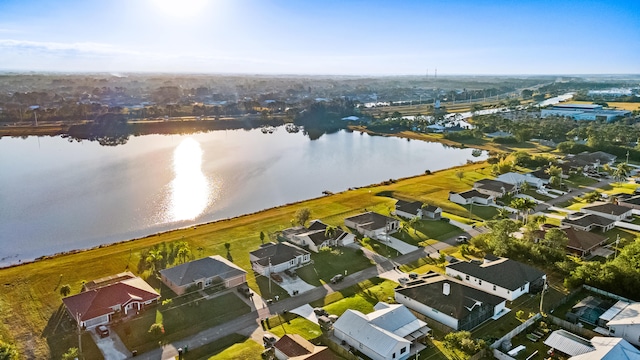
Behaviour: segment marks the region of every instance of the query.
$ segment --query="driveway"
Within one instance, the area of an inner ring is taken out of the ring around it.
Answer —
[[[282,282],[276,284],[282,288],[287,291],[290,296],[294,296],[294,291],[297,291],[297,294],[303,293],[311,290],[315,288],[315,287],[309,284],[304,281],[299,277],[293,278],[281,272]]]
[[[128,358],[132,356],[132,353],[128,350],[119,337],[114,331],[109,331],[109,336],[102,338],[98,336],[94,329],[88,331],[106,360],[123,360]]]
[[[380,242],[396,250],[401,254],[407,254],[419,249],[418,247],[409,244],[405,242],[395,238],[392,236],[386,235],[388,236],[380,236],[378,239]]]

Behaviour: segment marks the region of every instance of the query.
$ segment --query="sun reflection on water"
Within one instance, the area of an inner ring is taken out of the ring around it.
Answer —
[[[173,171],[175,176],[170,185],[170,201],[167,216],[170,221],[174,221],[193,220],[201,214],[205,210],[212,200],[213,196],[212,192],[213,188],[212,184],[202,171],[202,162],[203,152],[199,143],[192,138],[186,138],[175,149],[173,155]]]

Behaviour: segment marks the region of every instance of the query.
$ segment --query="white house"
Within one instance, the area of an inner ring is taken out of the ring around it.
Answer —
[[[489,205],[494,203],[495,198],[493,195],[483,194],[477,190],[473,189],[467,191],[458,193],[450,192],[448,199],[452,202],[462,205],[474,204]]]
[[[395,300],[412,310],[456,330],[471,330],[492,317],[498,316],[506,310],[506,299],[490,294],[465,284],[459,280],[435,273],[430,273],[417,280],[395,288]]]
[[[448,276],[458,277],[465,283],[471,286],[489,293],[503,298],[512,301],[524,294],[529,293],[534,293],[542,289],[546,280],[546,275],[542,272],[530,266],[510,259],[497,257],[488,255],[483,262],[477,261],[466,262],[462,261],[447,265],[445,272]]]
[[[397,200],[395,207],[395,215],[408,219],[418,218],[419,219],[432,219],[439,220],[441,217],[442,209],[436,206],[425,204],[419,201],[409,202],[401,200]]]
[[[586,206],[581,209],[581,212],[589,214],[592,214],[616,221],[620,221],[632,218],[632,209],[628,207],[614,204],[610,203],[600,203],[597,204]]]
[[[638,302],[629,304],[610,320],[606,325],[608,328],[611,336],[620,337],[632,344],[636,346],[640,346],[640,303]]]
[[[373,212],[368,212],[360,214],[345,219],[344,222],[347,227],[354,229],[365,236],[371,238],[385,240],[387,235],[397,232],[400,224],[399,220]]]
[[[510,184],[519,186],[521,184],[525,182],[534,187],[538,189],[549,183],[549,179],[541,179],[537,177],[530,173],[524,174],[513,172],[502,174],[497,177],[496,180]]]
[[[618,337],[601,337],[597,336],[592,338],[590,342],[594,350],[580,355],[573,356],[568,360],[636,360],[640,359],[640,350],[634,347],[626,340]]]
[[[171,268],[160,270],[161,281],[170,288],[178,295],[184,294],[189,287],[195,286],[201,289],[219,284],[223,284],[227,288],[237,286],[246,282],[246,272],[241,268],[219,255],[215,255],[188,262]]]
[[[295,269],[308,264],[311,260],[309,252],[285,241],[280,243],[269,243],[261,245],[260,248],[249,253],[253,270],[264,276],[269,276],[273,273],[282,272],[289,269]]]
[[[397,304],[388,304],[380,302],[374,306],[374,311],[366,315],[356,310],[348,309],[334,324],[334,335],[373,360],[403,360],[408,358],[411,352],[411,343],[427,336],[430,330],[424,322],[416,318],[405,306]]]
[[[300,226],[286,229],[282,231],[282,236],[287,240],[299,246],[305,247],[317,253],[320,249],[324,247],[345,246],[354,242],[355,236],[336,227],[332,235],[327,232],[328,226],[319,220],[313,220],[308,227]]]

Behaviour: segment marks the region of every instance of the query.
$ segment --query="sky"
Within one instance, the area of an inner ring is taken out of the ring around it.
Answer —
[[[0,0],[0,71],[234,73],[251,74],[378,75],[433,75],[437,69],[437,75],[640,74],[640,0],[555,0],[484,1],[380,0],[356,1],[334,0]]]

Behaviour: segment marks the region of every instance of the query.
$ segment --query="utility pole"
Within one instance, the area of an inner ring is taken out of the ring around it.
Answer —
[[[542,316],[543,313],[543,303],[544,293],[547,287],[547,285],[546,278],[545,278],[542,291],[541,294],[540,306],[539,311]]]
[[[81,335],[82,335],[80,319],[81,315],[78,311],[76,314],[77,327],[78,343],[79,344],[78,349],[78,355],[80,359],[83,359],[82,350],[82,339]]]
[[[616,245],[615,250],[615,254],[614,259],[617,258],[618,247],[620,240],[620,236],[618,233],[617,238],[615,242]]]

